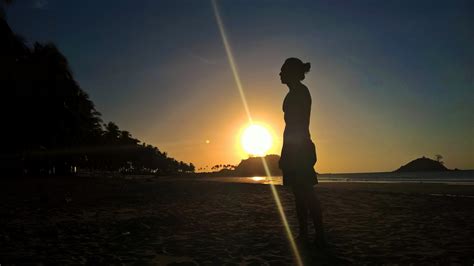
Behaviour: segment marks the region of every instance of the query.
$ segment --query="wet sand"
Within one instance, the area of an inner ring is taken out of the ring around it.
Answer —
[[[0,264],[68,264],[211,265],[278,265],[295,264],[269,185],[245,184],[147,178],[135,179],[79,178],[0,179]],[[313,246],[299,247],[307,265],[364,264],[454,264],[473,265],[474,258],[474,197],[474,186],[453,186],[438,184],[391,184],[323,183],[316,188],[322,204],[329,246],[321,250]],[[292,195],[288,189],[278,185],[278,191],[292,230],[297,229]]]

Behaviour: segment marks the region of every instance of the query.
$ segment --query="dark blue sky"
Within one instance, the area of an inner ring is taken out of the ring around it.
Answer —
[[[255,1],[221,0],[218,4],[239,70],[252,114],[257,119],[269,125],[277,136],[273,152],[278,153],[281,143],[282,119],[281,102],[287,90],[278,81],[279,68],[285,58],[295,56],[312,63],[312,69],[305,81],[313,96],[311,131],[319,150],[318,170],[337,172],[391,170],[421,155],[432,156],[437,153],[444,155],[448,167],[474,168],[474,1],[313,1],[267,0]],[[180,159],[193,162],[200,166],[218,163],[237,163],[242,156],[234,146],[236,134],[245,125],[245,114],[229,66],[210,1],[69,1],[36,0],[15,2],[8,10],[8,20],[14,30],[28,41],[53,41],[67,57],[77,80],[90,95],[106,121],[112,120],[145,142],[154,144]],[[208,138],[212,144],[204,144]]]

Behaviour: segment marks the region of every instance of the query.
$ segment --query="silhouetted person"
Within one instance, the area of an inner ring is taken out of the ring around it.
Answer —
[[[317,161],[315,147],[310,137],[309,127],[311,107],[311,96],[308,89],[301,81],[305,78],[305,74],[310,70],[310,63],[303,63],[300,59],[294,58],[288,58],[284,63],[281,69],[280,76],[282,83],[288,86],[289,92],[286,96],[283,103],[284,119],[286,124],[284,132],[283,144],[279,166],[283,173],[283,184],[292,188],[294,194],[299,225],[299,235],[297,240],[303,241],[307,240],[308,230],[308,226],[307,221],[309,212],[312,218],[316,232],[316,236],[315,240],[317,244],[324,244],[324,239],[322,219],[322,215],[319,201],[314,190],[314,186],[318,183],[314,166]]]

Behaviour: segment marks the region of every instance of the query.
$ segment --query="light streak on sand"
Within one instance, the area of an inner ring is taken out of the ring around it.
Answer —
[[[227,38],[224,27],[217,5],[216,0],[212,0],[212,4],[219,29],[225,49],[232,72],[244,106],[245,111],[248,117],[249,122],[252,124],[252,119],[248,105],[245,96],[238,72],[232,52],[229,44]],[[303,263],[298,249],[291,230],[288,223],[283,207],[281,203],[280,198],[274,184],[270,183],[271,190],[273,195],[283,224],[293,252],[296,259],[297,265],[303,265]],[[262,157],[262,161],[267,177],[272,177],[266,161],[264,157]]]

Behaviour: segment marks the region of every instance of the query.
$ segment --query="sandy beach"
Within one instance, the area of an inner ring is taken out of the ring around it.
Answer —
[[[69,177],[65,178],[8,178],[0,180],[0,265],[23,264],[89,264],[200,265],[291,265],[295,262],[280,218],[269,185],[244,184],[150,178],[132,179],[118,179]],[[383,264],[450,264],[473,265],[474,258],[474,186],[454,186],[439,184],[377,184],[355,183],[325,183],[317,186],[317,192],[322,203],[328,243],[324,250],[313,246],[299,247],[306,265]],[[277,186],[278,191],[292,230],[297,230],[292,194],[286,187]]]

